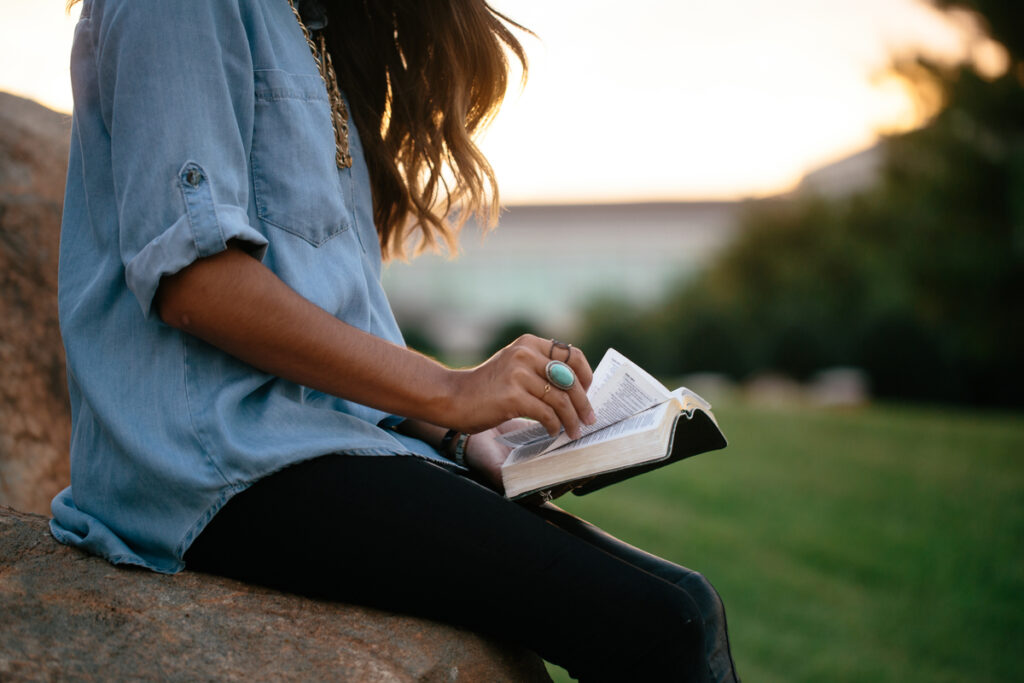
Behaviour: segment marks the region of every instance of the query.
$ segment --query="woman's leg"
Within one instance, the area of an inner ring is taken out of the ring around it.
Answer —
[[[584,680],[711,680],[705,645],[705,626],[698,602],[683,588],[632,565],[474,482],[416,458],[327,456],[284,469],[237,495],[216,516],[185,556],[189,567],[313,596],[370,605],[444,620],[520,642]]]
[[[537,514],[566,531],[594,546],[639,568],[674,584],[686,591],[697,604],[705,624],[705,641],[708,661],[715,681],[723,683],[739,683],[731,653],[724,605],[718,593],[710,582],[702,574],[639,549],[614,537],[595,526],[549,503],[536,509]]]

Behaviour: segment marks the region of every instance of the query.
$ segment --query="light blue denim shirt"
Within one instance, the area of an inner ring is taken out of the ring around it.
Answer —
[[[402,339],[380,284],[381,255],[373,219],[369,178],[356,128],[349,127],[353,168],[338,170],[327,92],[304,37],[286,0],[85,0],[75,36],[71,65],[75,107],[61,242],[59,285],[60,320],[66,350],[72,419],[71,485],[53,500],[51,529],[57,539],[110,559],[166,572],[180,571],[185,550],[228,498],[267,474],[302,460],[332,452],[365,455],[405,454],[446,462],[428,445],[377,426],[398,418],[263,373],[209,345],[160,322],[151,305],[161,277],[224,249],[228,240],[239,240],[298,293],[351,325],[398,344]]]

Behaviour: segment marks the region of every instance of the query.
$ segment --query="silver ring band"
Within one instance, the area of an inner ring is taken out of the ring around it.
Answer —
[[[555,339],[551,339],[551,346],[549,349],[549,359],[553,359],[554,350],[557,348],[563,349],[567,351],[567,356],[564,362],[568,362],[572,355],[572,344],[563,342]]]

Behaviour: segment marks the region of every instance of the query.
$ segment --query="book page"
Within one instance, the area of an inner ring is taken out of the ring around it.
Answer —
[[[559,447],[545,448],[542,443],[531,444],[514,450],[505,464],[513,464],[541,456],[554,455],[623,437],[630,436],[656,427],[663,418],[667,403],[661,403],[601,429]]]
[[[597,419],[594,425],[581,425],[581,438],[671,398],[672,394],[660,383],[643,370],[613,349],[609,349],[594,373],[594,380],[587,394]],[[539,424],[503,435],[499,440],[506,445],[514,448],[542,443],[541,452],[558,448],[572,441],[564,432],[553,438],[549,436],[543,426]]]
[[[685,387],[681,387],[671,392],[673,397],[677,398],[685,411],[690,412],[694,409],[700,409],[706,411],[710,411],[712,407],[710,403],[691,390]]]
[[[620,366],[627,363],[632,363],[625,356],[610,347],[604,355],[598,365],[593,371],[593,379],[588,394],[599,391]]]

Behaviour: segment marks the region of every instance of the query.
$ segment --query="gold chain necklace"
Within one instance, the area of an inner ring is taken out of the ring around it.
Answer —
[[[327,48],[323,30],[316,33],[316,43],[303,20],[293,0],[288,0],[293,13],[304,35],[309,48],[317,65],[329,97],[331,109],[331,115],[336,147],[336,161],[338,168],[351,168],[352,160],[349,150],[348,129],[348,112],[341,94],[330,53]]]

